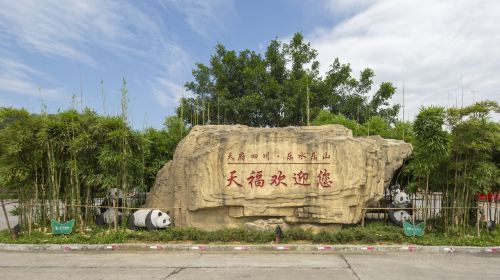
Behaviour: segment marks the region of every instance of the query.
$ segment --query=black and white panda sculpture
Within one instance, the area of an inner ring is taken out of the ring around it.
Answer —
[[[110,188],[106,193],[106,198],[102,202],[99,208],[99,213],[96,218],[96,225],[101,226],[105,226],[110,224],[114,224],[115,218],[115,213],[116,211],[117,222],[121,224],[122,214],[119,209],[110,208],[114,206],[117,207],[123,207],[123,192],[117,188]]]
[[[139,209],[130,216],[128,221],[128,225],[129,229],[135,230],[138,228],[146,228],[150,230],[164,229],[171,225],[171,220],[168,214],[159,210],[155,209]]]
[[[407,206],[411,205],[411,201],[407,193],[403,191],[399,191],[394,195],[393,202],[394,205],[400,205]]]
[[[113,201],[115,205],[117,207],[123,207],[123,197],[124,199],[123,193],[120,189],[116,188],[110,188],[106,193],[106,198],[101,202],[100,213],[102,214],[106,212],[109,208],[113,206]]]
[[[407,193],[399,189],[397,189],[392,202],[389,206],[388,215],[389,219],[395,224],[402,227],[404,221],[410,221],[412,218],[412,210],[408,208],[412,208],[412,203]]]
[[[122,220],[122,214],[120,211],[113,208],[107,208],[105,212],[97,216],[96,221],[96,225],[101,226],[105,226],[110,224],[114,224],[115,218],[115,212],[117,219],[117,223],[120,224]]]

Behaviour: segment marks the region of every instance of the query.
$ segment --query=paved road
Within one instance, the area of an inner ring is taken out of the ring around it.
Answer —
[[[65,253],[29,252],[0,252],[0,279],[54,279],[118,279],[122,280],[133,279],[282,279],[290,280],[299,279],[344,279],[348,280],[367,279],[399,280],[428,279],[500,279],[500,255],[488,254],[407,253],[341,253],[315,254],[306,253],[298,254],[288,253],[284,254],[264,253],[239,253],[235,254],[225,253],[155,252],[69,252]]]

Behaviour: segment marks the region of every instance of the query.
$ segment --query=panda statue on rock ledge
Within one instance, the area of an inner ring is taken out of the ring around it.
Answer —
[[[389,206],[388,215],[390,221],[399,226],[402,226],[404,221],[411,221],[413,213],[412,209],[412,203],[410,198],[406,192],[405,193],[397,183],[396,185],[391,187],[392,191],[391,190],[392,196],[392,202]]]

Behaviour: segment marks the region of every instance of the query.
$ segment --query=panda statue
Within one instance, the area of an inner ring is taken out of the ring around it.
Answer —
[[[155,209],[139,209],[130,216],[128,221],[128,225],[129,229],[134,230],[138,228],[147,228],[147,230],[151,230],[164,229],[171,225],[171,220],[168,214],[159,210]]]
[[[395,224],[399,226],[403,226],[403,222],[412,220],[412,209],[400,209],[403,208],[412,208],[412,203],[407,193],[399,189],[399,185],[393,197],[392,202],[389,206],[388,215],[389,219]]]
[[[96,218],[96,225],[100,226],[104,226],[115,223],[115,211],[116,213],[118,223],[121,223],[122,214],[120,210],[112,208],[113,206],[118,207],[123,207],[123,193],[120,189],[116,188],[110,188],[106,193],[106,198],[102,202],[99,208],[99,213]],[[114,201],[114,206],[113,204]]]
[[[100,215],[97,216],[96,221],[96,225],[101,226],[105,226],[110,224],[114,224],[115,220],[115,216],[116,218],[117,216],[117,223],[120,224],[122,220],[122,214],[119,210],[112,208],[107,208],[105,212]],[[116,212],[116,216],[115,215]]]
[[[113,206],[113,202],[115,202],[116,207],[123,207],[123,191],[117,188],[110,188],[106,193],[106,198],[102,201],[100,209],[100,213],[102,214],[108,210],[109,208]]]
[[[398,205],[402,205],[406,207],[407,206],[411,206],[411,201],[407,193],[403,191],[398,191],[400,192],[396,193],[393,199],[393,204]]]

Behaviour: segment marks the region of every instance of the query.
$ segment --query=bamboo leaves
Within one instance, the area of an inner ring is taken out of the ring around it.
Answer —
[[[47,225],[50,218],[75,218],[82,231],[84,224],[92,220],[92,213],[87,209],[83,210],[78,207],[69,207],[65,209],[65,205],[91,205],[95,196],[111,188],[120,188],[126,193],[136,188],[146,190],[153,185],[155,174],[167,160],[171,158],[176,145],[188,131],[178,117],[167,120],[168,129],[162,130],[148,129],[144,132],[134,131],[126,120],[126,107],[124,103],[122,115],[118,116],[100,116],[94,110],[86,109],[81,112],[72,109],[54,114],[30,114],[22,109],[0,108],[0,184],[12,190],[18,191],[20,201],[26,205],[30,203],[48,205],[34,209],[27,207],[21,210],[21,219],[30,229],[35,222],[39,226]],[[126,100],[126,86],[124,83],[123,92],[122,100]]]

